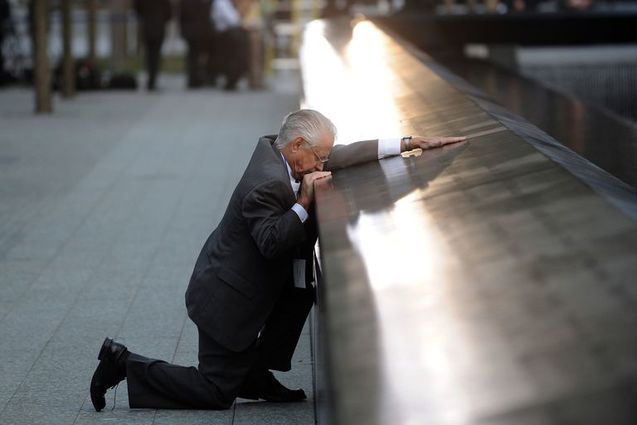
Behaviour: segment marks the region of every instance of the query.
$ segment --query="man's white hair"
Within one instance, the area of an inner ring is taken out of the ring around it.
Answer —
[[[311,109],[302,109],[288,114],[284,119],[274,145],[280,150],[286,146],[297,137],[303,137],[310,145],[314,146],[326,131],[334,137],[336,136],[336,128],[330,120],[319,112]]]

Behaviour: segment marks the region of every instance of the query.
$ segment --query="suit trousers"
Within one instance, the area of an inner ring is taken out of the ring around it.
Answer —
[[[247,69],[248,57],[248,44],[246,31],[242,28],[232,28],[218,33],[218,43],[220,51],[220,71],[226,77],[225,89],[235,89],[238,82]]]
[[[146,39],[145,41],[146,57],[145,55],[146,63],[146,67],[148,74],[147,88],[153,91],[156,87],[156,79],[159,71],[161,58],[161,48],[163,43],[163,39]]]
[[[186,61],[187,77],[188,78],[187,83],[188,87],[197,87],[201,85],[203,81],[203,73],[202,58],[206,51],[206,45],[205,40],[195,39],[188,39],[187,41],[188,49]]]
[[[197,409],[227,409],[232,405],[243,385],[250,376],[260,376],[256,371],[267,369],[290,371],[292,357],[302,331],[305,321],[314,301],[314,289],[287,288],[283,292],[260,335],[251,346],[241,352],[234,352],[222,346],[199,329],[199,364],[197,368],[180,366],[131,353],[126,362],[129,403],[131,408]]]

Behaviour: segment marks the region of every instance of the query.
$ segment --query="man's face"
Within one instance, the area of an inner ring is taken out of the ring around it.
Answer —
[[[300,179],[306,174],[317,171],[322,171],[324,166],[323,161],[328,158],[334,143],[334,137],[325,131],[316,145],[312,146],[304,139],[301,137],[296,138],[292,143],[292,156],[291,167],[295,178]]]

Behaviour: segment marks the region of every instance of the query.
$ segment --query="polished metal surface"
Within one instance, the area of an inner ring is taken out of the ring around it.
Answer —
[[[448,48],[452,46],[460,47],[465,44],[473,43],[529,45],[575,45],[625,43],[634,43],[637,39],[637,34],[634,30],[637,23],[637,13],[630,6],[626,9],[600,11],[547,13],[543,12],[533,12],[502,14],[498,13],[461,13],[433,14],[429,12],[405,11],[383,18],[397,30],[403,29],[429,48]]]
[[[637,189],[637,125],[610,113],[606,110],[586,103],[571,96],[560,93],[537,82],[520,76],[482,61],[457,58],[445,58],[442,62],[445,67],[468,82],[511,111],[522,116],[557,139],[561,143],[628,184]],[[626,87],[625,92],[635,91],[633,87]]]
[[[341,170],[316,187],[322,276],[320,292],[323,345],[326,357],[329,419],[331,424],[637,424],[637,230],[637,223],[602,199],[586,185],[503,126],[370,23],[315,22],[306,31],[302,54],[306,106],[318,108],[339,126],[339,142],[386,134],[469,135],[469,141],[409,157],[396,157]]]

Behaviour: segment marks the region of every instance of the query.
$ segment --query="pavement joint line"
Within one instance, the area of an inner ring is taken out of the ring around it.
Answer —
[[[40,200],[35,208],[31,208],[28,201],[24,200],[18,209],[19,213],[5,222],[2,231],[0,234],[0,260],[4,259],[5,252],[2,248],[5,242],[21,231],[27,224],[30,218],[34,216],[37,212],[41,211],[40,206],[47,201],[51,197],[45,197],[44,199]],[[16,229],[15,223],[19,222],[23,220],[23,224]]]
[[[57,195],[63,191],[63,189],[59,189],[49,193],[37,202],[36,206],[29,205],[29,201],[25,200],[22,202],[22,206],[18,208],[19,213],[13,215],[16,215],[4,223],[4,226],[0,228],[0,261],[4,259],[6,252],[2,250],[2,245],[15,234],[18,233],[29,224],[29,220],[38,215],[43,210],[42,206],[53,199],[60,199]],[[19,225],[17,229],[14,223],[20,223],[21,221],[23,225]],[[7,228],[6,232],[3,231]],[[76,183],[75,188],[78,183]]]
[[[118,182],[123,178],[124,173],[119,173],[115,179],[109,184],[108,188],[103,191],[99,198],[90,208],[81,221],[73,230],[51,258],[41,269],[18,299],[13,302],[12,306],[0,319],[0,325],[8,315],[12,313],[14,309],[29,291],[35,282],[41,277],[43,273],[58,257],[63,250],[70,242],[90,216],[92,216],[105,197],[107,193],[110,193]],[[126,169],[130,168],[132,163],[134,162],[142,148],[140,145],[135,155],[132,155],[126,165],[121,168]],[[1,416],[6,406],[6,404],[0,412]],[[59,205],[64,202],[61,201],[56,204]]]
[[[26,295],[34,284],[42,275],[47,268],[51,265],[73,238],[78,231],[93,213],[104,198],[108,192],[112,191],[115,182],[122,178],[123,174],[119,174],[119,176],[110,184],[108,189],[104,191],[97,202],[90,208],[90,212],[86,214],[79,225],[75,227],[69,236],[52,257],[28,286],[28,288],[21,294],[20,298],[14,302],[12,307],[0,320],[0,324],[6,318]],[[24,377],[11,396],[0,411],[0,417],[4,414],[6,409],[14,398],[16,394],[23,385],[42,355],[52,338],[57,332],[65,321],[87,283],[91,280],[87,277],[82,285],[82,288],[78,291],[76,296],[64,316],[60,321],[51,334],[26,373]],[[92,277],[97,269],[103,262],[107,256],[105,253],[98,265],[94,267],[90,276]],[[110,246],[115,244],[117,238],[113,238]]]
[[[38,355],[27,372],[26,372],[22,381],[16,388],[12,395],[5,404],[3,408],[0,412],[0,417],[3,415],[7,407],[15,397],[15,395],[24,384],[28,377],[39,360],[42,354],[48,346],[51,340],[59,330],[62,325],[64,324],[80,296],[85,289],[87,284],[95,274],[96,272],[108,256],[106,252],[102,257],[101,261],[94,267],[89,277],[85,279],[81,287],[77,292],[76,296],[73,301],[69,306],[64,316],[57,325],[40,351]],[[152,266],[153,260],[149,261],[149,262],[145,275],[138,280],[143,281],[148,272],[148,269]],[[81,405],[75,420],[74,419],[74,424],[82,409],[86,401],[86,397]],[[109,245],[111,247],[115,245],[118,239],[116,236]],[[162,235],[159,239],[157,244],[160,245],[163,235],[165,232],[165,227]],[[91,210],[91,211],[100,203],[98,200]],[[124,225],[119,234],[121,235],[125,229]],[[83,221],[84,222],[92,214],[88,214]],[[106,192],[112,191],[112,185],[111,185]],[[120,179],[123,174],[121,174],[116,180]],[[184,192],[182,190],[180,197],[181,198]],[[137,290],[139,290],[139,282],[137,285]],[[174,215],[174,211],[171,217],[171,219]],[[104,194],[100,199],[101,200],[103,198]],[[81,224],[77,227],[80,228]],[[155,257],[156,253],[152,256]],[[155,248],[155,249],[157,253],[157,248]],[[73,232],[77,231],[77,229]]]
[[[236,156],[241,163],[251,152],[251,129],[260,135],[269,130],[272,116],[296,106],[291,94],[251,97],[257,101],[247,108],[216,91],[206,92],[206,99],[194,99],[180,90],[166,93],[145,104],[123,97],[123,102],[137,110],[134,114],[119,112],[101,126],[96,122],[113,102],[84,114],[77,108],[63,116],[64,121],[53,131],[63,138],[68,124],[75,128],[78,116],[86,122],[82,130],[97,124],[97,134],[83,133],[67,145],[46,144],[55,156],[73,147],[80,154],[91,154],[88,165],[52,175],[50,190],[41,190],[33,194],[10,191],[11,207],[1,211],[0,240],[0,265],[10,271],[7,290],[17,307],[4,303],[1,320],[11,338],[31,323],[20,324],[20,318],[37,309],[45,299],[35,292],[42,289],[55,298],[51,320],[37,335],[37,342],[29,347],[29,355],[3,389],[8,402],[0,411],[0,422],[89,424],[106,421],[155,424],[164,423],[262,423],[263,415],[269,416],[269,405],[245,410],[241,402],[233,404],[231,412],[212,416],[204,411],[162,414],[161,410],[142,412],[120,408],[107,415],[97,415],[87,401],[88,378],[81,376],[93,371],[93,352],[80,341],[105,330],[110,333],[119,327],[118,334],[131,338],[153,327],[153,310],[169,301],[171,313],[153,335],[163,333],[164,324],[168,327],[168,339],[156,345],[164,357],[190,364],[196,351],[195,331],[184,312],[180,315],[178,301],[183,276],[202,236],[222,215],[225,202],[231,196],[238,170],[219,158]],[[65,369],[74,365],[63,354],[69,340],[83,352],[79,372],[68,375],[70,386],[58,396],[39,400],[47,391],[56,391],[50,376],[58,380],[67,377]],[[42,136],[14,152],[25,156],[27,167],[32,163],[29,150],[47,141],[50,124],[45,124]],[[237,116],[254,116],[254,123],[244,129],[240,140],[236,140],[230,119]],[[96,309],[103,311],[74,337],[74,326]],[[261,108],[272,100],[277,110],[262,116]],[[309,405],[303,409],[304,423],[314,423]],[[94,236],[107,243],[96,250],[91,244]],[[296,422],[292,413],[281,418],[282,423]],[[152,337],[142,337],[143,343],[155,347]],[[210,121],[212,116],[225,121],[221,127]],[[300,375],[304,381],[311,379],[311,369]],[[50,157],[46,150],[33,159],[40,160]],[[138,190],[139,185],[151,190],[148,197]],[[146,301],[146,295],[155,294],[154,281],[160,293]],[[29,134],[30,121],[18,132]],[[178,193],[183,184],[197,187]],[[45,237],[43,249],[37,252],[41,237]],[[169,155],[178,161],[165,166]],[[147,210],[152,214],[147,220],[141,212]],[[110,284],[119,292],[110,296]],[[90,137],[90,144],[80,144],[85,137]],[[154,130],[158,121],[164,133]],[[115,173],[123,173],[124,181],[116,178]],[[139,158],[148,150],[148,161]],[[110,314],[109,305],[117,311],[117,315]],[[102,146],[97,151],[87,151],[94,146]],[[228,101],[238,109],[227,109]],[[187,125],[189,133],[179,133]],[[218,148],[224,156],[216,157]],[[108,210],[102,218],[100,209]],[[306,349],[310,342],[303,338]],[[126,124],[113,132],[120,123]]]
[[[147,277],[150,270],[154,264],[156,258],[160,251],[161,242],[166,238],[166,231],[169,225],[173,220],[182,202],[186,192],[185,190],[181,190],[177,199],[173,206],[173,210],[166,222],[166,226],[163,227],[161,236],[159,237],[152,256],[149,260],[143,275],[138,279],[135,288],[135,292],[129,303],[126,312],[114,337],[121,333],[131,310],[131,307],[135,302],[140,289],[140,285]],[[187,178],[184,178],[184,187],[188,187],[196,177],[192,171],[197,169],[197,166],[190,167],[191,172]],[[85,397],[73,423],[76,423],[89,396]],[[202,161],[202,156],[195,156],[194,162]],[[156,408],[153,416],[152,423],[156,421],[157,411]],[[169,161],[170,157],[167,154],[162,163],[163,164]],[[180,338],[186,323],[184,317],[181,330]],[[178,144],[176,140],[170,145],[174,147]],[[175,357],[178,345],[177,343],[173,357]]]
[[[89,277],[85,279],[81,287],[77,292],[76,296],[64,315],[49,337],[47,341],[39,352],[38,355],[11,396],[0,411],[0,417],[4,414],[6,409],[25,382],[53,337],[59,330],[62,325],[66,320],[76,304],[87,284],[95,274],[96,271],[103,263],[109,254],[105,253],[98,264],[94,267]],[[78,226],[76,226],[71,234],[57,251],[51,260],[43,268],[36,278],[29,284],[29,288],[22,294],[21,299],[30,289],[30,288],[57,257],[63,249],[93,213],[107,194],[113,191],[114,186],[122,179],[125,173],[119,172],[117,176],[102,193],[98,200],[93,204]],[[130,169],[132,165],[137,159],[143,145],[141,143],[135,155],[131,155],[131,158],[122,169]],[[109,245],[111,247],[115,245],[118,239],[114,237]],[[161,164],[165,164],[170,159],[167,154]],[[10,309],[0,321],[0,322],[11,313],[14,309]],[[144,275],[147,275],[149,269],[152,264],[152,258],[151,260]],[[165,227],[158,241],[159,245],[165,231]],[[183,196],[184,191],[181,191],[177,205]],[[125,225],[120,231],[120,236],[125,229]],[[83,402],[78,413],[80,412],[85,402]],[[170,217],[174,217],[174,210]],[[14,304],[14,306],[18,304],[17,300]],[[174,146],[176,142],[171,143]],[[145,191],[141,190],[142,194]]]
[[[181,342],[186,323],[187,323],[187,315],[184,315],[183,319],[182,320],[182,324],[175,348],[170,362],[174,364],[180,342]],[[156,408],[153,414],[153,418],[151,424],[154,425],[157,417],[158,411]]]
[[[2,245],[6,239],[16,232],[18,232],[28,224],[28,219],[32,218],[42,211],[40,207],[51,199],[57,199],[57,194],[63,191],[62,189],[57,189],[56,191],[48,193],[48,195],[37,202],[36,206],[29,206],[29,202],[25,200],[22,207],[19,208],[20,213],[15,215],[15,217],[4,223],[4,228],[11,229],[7,231],[8,235],[0,235],[0,261],[3,257],[3,254],[1,250]],[[25,223],[16,230],[14,228],[13,223],[23,221]],[[28,213],[24,213],[25,209],[29,211]],[[27,218],[25,221],[25,214]],[[11,231],[12,228],[15,231]]]
[[[136,279],[135,292],[129,303],[126,313],[122,319],[119,327],[114,336],[115,337],[120,334],[129,316],[130,311],[136,300],[140,290],[140,285],[147,277],[160,250],[161,243],[165,238],[168,225],[174,218],[186,192],[184,189],[179,192],[179,197],[173,205],[173,210],[171,214],[162,230],[161,235],[158,239],[152,256],[149,260],[143,275]],[[184,186],[187,187],[195,177],[192,171],[198,168],[194,167],[190,167],[191,172],[188,178],[184,178]],[[80,415],[88,397],[87,395],[84,400],[73,423],[75,423]],[[167,154],[162,163],[163,165],[171,159]],[[155,410],[152,422],[153,424],[156,418],[157,410]],[[195,157],[195,162],[202,160],[201,156]],[[177,145],[177,139],[171,144],[173,147]],[[182,332],[185,325],[185,318],[182,327]]]

